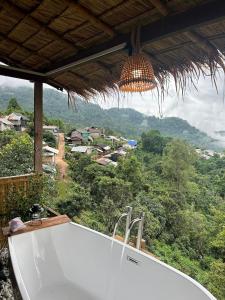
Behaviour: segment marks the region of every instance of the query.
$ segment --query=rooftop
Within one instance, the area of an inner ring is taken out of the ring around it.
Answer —
[[[0,118],[0,123],[2,123],[6,125],[13,126],[13,125],[8,119],[4,117],[5,118],[1,117]]]
[[[9,119],[7,120],[13,120],[18,121],[22,119],[23,120],[28,121],[29,119],[25,116],[19,113],[12,112],[7,118]]]
[[[49,146],[44,146],[43,149],[44,150],[48,152],[50,152],[54,154],[58,154],[59,152],[59,150]]]

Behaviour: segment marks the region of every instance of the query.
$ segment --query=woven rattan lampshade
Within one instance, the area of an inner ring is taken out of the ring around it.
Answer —
[[[119,89],[124,92],[140,92],[150,90],[156,87],[156,82],[155,80],[153,68],[151,63],[147,56],[141,53],[137,53],[130,56],[128,58],[123,67],[121,74],[120,80],[118,83]]]

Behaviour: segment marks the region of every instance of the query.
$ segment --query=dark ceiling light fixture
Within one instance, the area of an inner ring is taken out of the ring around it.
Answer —
[[[156,83],[155,79],[154,72],[152,65],[149,59],[146,55],[141,52],[140,39],[140,27],[136,27],[132,32],[131,37],[132,53],[127,59],[123,66],[119,82],[118,83],[119,89],[124,92],[141,92],[151,90],[156,87]]]

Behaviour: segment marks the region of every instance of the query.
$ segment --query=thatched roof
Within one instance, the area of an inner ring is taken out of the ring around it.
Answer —
[[[174,77],[178,86],[183,88],[188,77],[192,79],[204,71],[204,67],[209,67],[212,75],[218,66],[223,67],[222,56],[225,50],[225,0],[190,0],[186,1],[174,0],[93,0],[62,0],[0,0],[0,60],[10,66],[27,70],[20,73],[16,68],[14,74],[19,77],[33,80],[37,79],[78,94],[85,97],[92,96],[96,91],[103,92],[113,89],[119,78],[121,67],[128,54],[130,47],[130,33],[133,26],[138,24],[142,26],[141,34],[143,45],[143,50],[151,59],[160,88],[164,89],[170,74]],[[13,76],[8,69],[0,66],[0,74]]]

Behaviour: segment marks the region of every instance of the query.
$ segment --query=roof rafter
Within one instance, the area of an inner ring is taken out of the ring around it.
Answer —
[[[215,46],[207,39],[202,36],[198,33],[192,30],[193,31],[189,31],[185,32],[185,34],[190,40],[196,44],[205,52],[207,52],[209,55],[214,53],[218,51],[217,50]]]
[[[32,16],[31,15],[27,15],[27,12],[20,8],[16,5],[7,1],[4,0],[4,1],[0,3],[0,6],[9,11],[9,12],[13,11],[18,15],[20,15],[20,18],[26,18],[35,24],[39,27],[39,31],[34,34],[36,34],[41,30],[45,30],[52,38],[53,42],[54,40],[58,40],[63,41],[63,42],[71,47],[71,46],[75,49],[73,50],[77,50],[77,49],[71,41],[69,41],[61,35],[55,31],[49,28],[46,24],[44,24]]]
[[[188,30],[192,30],[197,27],[204,24],[217,21],[221,19],[225,20],[225,1],[221,0],[215,0],[215,1],[200,5],[179,14],[171,16],[169,16],[162,21],[160,20],[142,27],[141,40],[142,46],[151,42],[157,41],[163,38],[177,34],[179,32],[184,32]],[[118,35],[113,39],[105,43],[96,46],[91,48],[92,49],[83,50],[68,59],[63,60],[53,65],[51,70],[49,69],[44,71],[49,75],[56,73],[65,71],[67,68],[71,68],[75,66],[80,65],[88,61],[98,59],[100,55],[102,56],[114,51],[118,51],[122,49],[130,47],[130,33]]]
[[[42,60],[43,58],[43,56],[46,61],[50,62],[49,58],[48,58],[42,55],[41,57],[38,53],[38,51],[33,51],[31,50],[27,47],[21,45],[20,43],[13,39],[1,33],[0,34],[0,38],[4,39],[4,40],[8,41],[13,44],[14,44],[16,48],[14,49],[13,50],[9,55],[10,58],[12,56],[15,51],[19,48],[24,50],[28,52],[29,54],[29,56],[24,59],[24,64],[25,62],[29,57],[33,55],[38,55]]]
[[[97,17],[89,10],[80,4],[78,3],[71,3],[71,7],[72,6],[78,10],[79,14],[85,18],[87,18],[87,20],[109,35],[111,37],[115,35],[115,33],[113,29],[108,25],[102,21]]]
[[[73,43],[65,37],[64,36],[57,33],[51,29],[50,28],[46,28],[46,26],[50,25],[58,16],[55,17],[48,22],[48,24],[44,24],[39,21],[35,18],[31,16],[31,13],[35,11],[39,6],[35,6],[32,10],[32,12],[29,12],[29,15],[25,15],[27,14],[21,9],[15,5],[7,1],[3,1],[0,5],[5,9],[13,10],[18,14],[20,15],[20,20],[15,27],[25,18],[27,18],[33,21],[40,27],[39,31],[38,31],[33,34],[32,36],[38,34],[38,32],[43,29],[48,31],[52,36],[54,38],[59,39],[63,40],[64,43],[66,43],[76,51],[77,51],[77,47],[75,47]],[[92,15],[91,17],[91,13],[88,10],[84,8],[80,5],[72,2],[69,0],[67,5],[76,7],[79,11],[79,13],[81,13],[87,17],[89,21],[95,22],[96,26],[101,26],[102,31],[104,26],[105,32],[107,29],[107,33],[111,35],[113,34],[114,36],[114,31],[109,27]],[[12,38],[11,41],[17,44],[17,47],[21,47],[26,50],[30,52],[30,56],[26,57],[25,61],[24,62],[28,60],[33,54],[43,57],[50,62],[51,61],[41,53],[40,55],[38,51],[42,51],[46,46],[49,46],[49,44],[44,46],[39,49],[35,51],[33,51],[27,47],[21,45],[16,41]],[[31,36],[29,36],[23,43],[24,44]],[[53,38],[53,43],[55,41]]]
[[[150,1],[155,8],[164,16],[168,15],[169,13],[169,11],[166,5],[161,2],[161,0],[150,0]]]
[[[217,48],[207,39],[202,36],[198,33],[192,30],[185,33],[185,34],[190,40],[196,44],[205,52],[210,56],[211,55],[219,54]],[[224,63],[220,57],[218,55],[217,59],[216,59],[218,64],[225,70],[225,66]]]
[[[96,17],[99,18],[100,18],[104,17],[104,18],[111,14],[116,13],[116,11],[129,3],[133,3],[135,1],[133,0],[127,0],[123,2],[116,5],[112,8],[111,8],[105,12],[104,12]],[[71,29],[67,30],[64,34],[65,36],[68,35],[76,34],[78,32],[84,29],[88,26],[89,22],[88,20],[83,23],[75,28],[76,29]],[[116,29],[112,29],[113,31]]]

